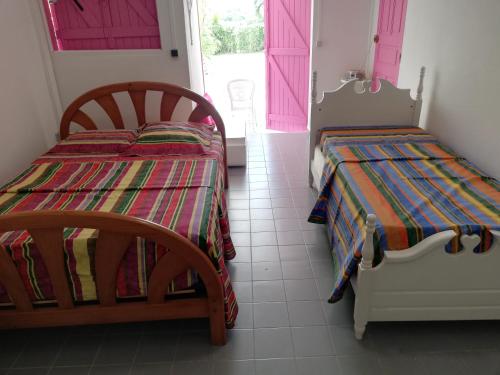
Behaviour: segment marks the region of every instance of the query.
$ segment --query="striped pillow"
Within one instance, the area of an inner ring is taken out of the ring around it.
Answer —
[[[48,153],[59,153],[72,154],[87,153],[98,154],[102,153],[106,154],[111,153],[124,153],[133,143],[137,139],[138,130],[91,130],[89,131],[83,131],[71,134],[67,138],[56,145]]]
[[[159,122],[146,124],[141,129],[139,135],[136,141],[126,153],[130,155],[197,155],[209,153],[213,135],[214,126],[208,124],[185,122]]]

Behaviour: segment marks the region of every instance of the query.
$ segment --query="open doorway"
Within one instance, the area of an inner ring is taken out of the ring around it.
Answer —
[[[224,119],[229,133],[247,134],[261,131],[266,128],[265,102],[266,98],[265,87],[264,22],[264,0],[199,0],[198,7],[205,90]]]
[[[230,132],[250,133],[267,131],[290,132],[307,132],[307,118],[309,98],[310,58],[311,0],[199,0],[199,15],[200,37],[203,63],[205,90],[221,113]],[[234,93],[230,92],[234,84]]]

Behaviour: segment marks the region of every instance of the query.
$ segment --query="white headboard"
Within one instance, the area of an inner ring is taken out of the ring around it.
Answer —
[[[380,79],[380,88],[373,93],[370,89],[373,81],[350,81],[344,84],[334,91],[330,92],[324,92],[318,104],[317,99],[317,72],[313,72],[312,79],[312,88],[310,112],[310,161],[314,154],[314,148],[318,141],[319,131],[323,128],[330,127],[355,125],[362,126],[385,125],[411,125],[418,126],[422,102],[423,82],[426,67],[421,67],[420,76],[416,99],[410,97],[410,89],[398,89],[385,79]],[[356,87],[361,87],[361,91],[356,91]]]

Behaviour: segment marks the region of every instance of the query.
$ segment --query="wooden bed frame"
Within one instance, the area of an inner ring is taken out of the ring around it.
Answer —
[[[485,253],[473,253],[473,248],[481,241],[478,235],[462,235],[460,239],[464,249],[456,254],[447,253],[444,246],[457,234],[451,230],[436,233],[408,249],[397,251],[385,251],[382,262],[373,268],[374,251],[373,242],[376,217],[369,213],[366,224],[366,240],[362,249],[362,259],[358,267],[357,276],[350,279],[355,292],[354,327],[356,339],[362,339],[367,323],[371,321],[475,320],[485,320],[500,319],[500,231],[492,231],[494,239],[492,247]],[[375,92],[370,92],[371,82],[350,81],[332,92],[325,92],[320,102],[316,103],[316,90],[317,74],[313,72],[312,101],[310,111],[310,182],[314,185],[313,156],[321,128],[350,125],[411,125],[418,126],[422,102],[423,80],[426,69],[422,68],[416,99],[411,99],[410,90],[397,88],[385,80],[381,80],[380,89]],[[356,91],[356,86],[361,86],[361,91]]]
[[[210,321],[211,340],[214,345],[225,345],[226,336],[223,286],[218,274],[207,255],[189,240],[162,226],[140,219],[118,214],[87,211],[36,211],[0,215],[0,233],[17,230],[28,230],[41,253],[52,283],[56,297],[55,306],[33,303],[27,293],[13,261],[4,250],[0,252],[0,282],[6,289],[15,307],[0,309],[0,329],[27,328],[53,326],[113,323],[137,321],[208,317]],[[99,87],[84,94],[71,103],[63,114],[60,126],[61,140],[69,136],[71,123],[75,123],[88,130],[98,129],[97,125],[80,107],[91,101],[97,102],[109,116],[115,128],[124,129],[124,123],[120,110],[112,94],[120,92],[128,92],[135,110],[138,126],[145,123],[146,94],[149,90],[162,92],[161,106],[158,117],[162,121],[169,121],[180,98],[187,98],[196,104],[187,121],[197,122],[208,116],[212,117],[222,136],[224,150],[225,186],[228,184],[225,128],[221,117],[215,108],[206,99],[190,90],[174,85],[155,82],[126,82]],[[95,258],[96,282],[98,301],[93,304],[74,304],[65,269],[62,232],[65,227],[78,228],[91,228],[99,230]],[[155,266],[148,280],[147,296],[145,301],[122,302],[116,300],[116,278],[119,265],[130,242],[137,237],[150,239],[170,250]],[[206,290],[206,296],[176,298],[166,297],[167,287],[174,278],[187,269],[192,269],[200,275]]]

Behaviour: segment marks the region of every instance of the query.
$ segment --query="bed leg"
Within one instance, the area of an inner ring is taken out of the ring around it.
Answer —
[[[365,321],[361,323],[355,322],[354,327],[355,338],[358,340],[362,340],[364,334],[366,329],[366,326],[367,322]]]
[[[209,313],[210,329],[211,341],[213,345],[217,345],[221,346],[226,343],[226,330],[225,325],[224,306],[223,301],[213,300],[209,300]]]
[[[361,250],[362,258],[358,266],[357,283],[354,312],[354,331],[356,339],[361,340],[363,337],[369,317],[371,300],[371,287],[372,281],[370,276],[373,265],[374,251],[373,240],[375,229],[376,216],[368,213],[365,228],[365,241]]]

